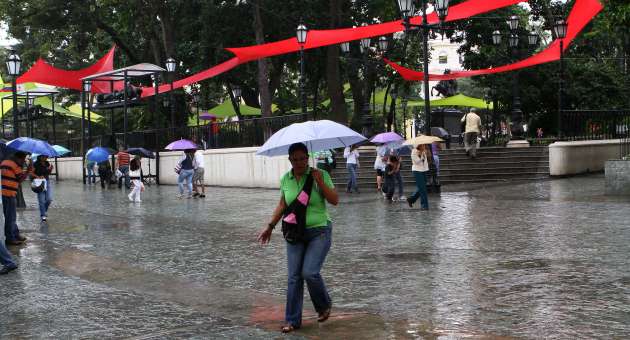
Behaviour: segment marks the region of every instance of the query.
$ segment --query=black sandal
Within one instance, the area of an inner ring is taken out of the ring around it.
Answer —
[[[330,316],[332,307],[328,307],[324,312],[318,314],[318,318],[317,321],[320,322],[325,322]]]
[[[281,332],[284,333],[288,333],[292,332],[297,329],[297,328],[290,324],[287,324],[281,327]]]

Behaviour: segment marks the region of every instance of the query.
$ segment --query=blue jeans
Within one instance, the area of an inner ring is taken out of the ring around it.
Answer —
[[[0,264],[6,267],[12,268],[13,267],[17,267],[11,255],[6,248],[4,240],[0,240]]]
[[[118,187],[121,188],[122,188],[122,184],[123,178],[124,177],[125,186],[128,190],[131,186],[129,175],[129,166],[121,166],[117,169],[123,174],[123,177],[120,177],[118,181]]]
[[[16,222],[16,217],[17,201],[16,197],[10,197],[2,196],[3,211],[4,215],[5,222],[4,226],[5,232],[5,236],[7,241],[14,241],[18,239],[19,233],[19,229]]]
[[[88,184],[93,183],[91,184],[95,183],[96,179],[96,176],[93,165],[89,167],[87,167],[87,182]]]
[[[302,320],[303,301],[304,291],[304,281],[306,281],[307,287],[313,304],[316,311],[320,313],[331,307],[332,302],[320,273],[322,267],[327,254],[331,246],[332,232],[332,225],[329,221],[328,227],[306,229],[306,242],[293,244],[287,243],[288,280],[286,310],[285,311],[285,322],[295,327],[300,327]]]
[[[347,191],[358,191],[357,182],[357,173],[358,165],[353,163],[347,163],[347,168],[349,175],[349,179],[347,185]]]
[[[42,217],[47,216],[47,212],[49,207],[52,202],[52,196],[53,194],[51,182],[50,180],[47,180],[47,185],[46,183],[47,188],[46,190],[39,193],[37,195],[39,205],[40,217]]]
[[[412,171],[415,179],[416,188],[416,192],[409,198],[412,203],[415,203],[420,197],[421,203],[421,207],[428,209],[428,198],[426,184],[426,172]]]
[[[187,182],[188,191],[189,195],[192,195],[193,187],[192,182],[192,178],[194,174],[194,170],[192,169],[188,170],[182,169],[180,172],[178,179],[178,185],[180,194],[184,195],[184,182]]]
[[[395,182],[397,182],[398,186],[398,194],[399,196],[403,196],[404,187],[403,186],[403,181],[402,176],[400,171],[399,171],[395,173],[394,178]],[[392,193],[393,195],[393,192]]]

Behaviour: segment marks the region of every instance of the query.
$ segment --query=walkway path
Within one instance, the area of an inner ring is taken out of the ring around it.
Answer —
[[[506,186],[480,186],[468,191],[449,192],[430,197],[432,210],[425,213],[398,203],[389,205],[374,194],[347,195],[332,213],[335,222],[333,247],[324,271],[335,304],[334,317],[322,325],[315,323],[310,303],[305,303],[309,319],[303,329],[288,338],[337,339],[396,339],[439,338],[450,335],[474,338],[541,337],[561,338],[630,336],[630,259],[630,200],[603,197],[603,176],[594,176]],[[0,332],[2,338],[183,338],[266,339],[279,337],[278,328],[282,320],[286,282],[284,246],[279,232],[273,236],[271,245],[263,248],[255,244],[255,234],[266,221],[278,198],[278,191],[212,187],[206,200],[176,200],[174,187],[150,187],[141,204],[130,204],[118,189],[106,191],[69,182],[59,182],[48,225],[39,225],[34,196],[27,192],[28,209],[19,214],[19,223],[30,240],[25,247],[11,249],[17,254],[21,269],[0,279]]]

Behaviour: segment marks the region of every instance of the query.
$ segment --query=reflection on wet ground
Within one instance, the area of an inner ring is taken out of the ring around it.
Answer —
[[[256,232],[265,224],[278,198],[278,191],[210,187],[207,199],[177,200],[175,187],[149,187],[141,204],[129,203],[121,191],[82,186],[71,182],[59,182],[48,224],[39,224],[33,194],[26,192],[29,208],[18,214],[19,224],[30,240],[24,247],[10,248],[20,263],[19,271],[0,278],[0,338],[123,338],[140,339],[185,338],[249,339],[390,339],[615,338],[628,338],[630,334],[630,199],[604,197],[602,175],[508,185],[453,187],[439,196],[430,196],[431,211],[425,213],[401,203],[388,204],[374,194],[344,195],[339,206],[330,209],[334,220],[333,246],[323,272],[335,304],[333,319],[318,325],[309,303],[305,303],[305,322],[303,328],[291,336],[281,336],[277,330],[283,317],[286,276],[284,245],[280,233],[274,234],[271,245],[262,248],[255,243]]]

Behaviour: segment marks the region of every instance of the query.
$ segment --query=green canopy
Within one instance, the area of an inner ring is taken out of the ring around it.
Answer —
[[[482,99],[470,97],[462,94],[457,94],[457,95],[445,98],[434,100],[431,101],[431,106],[454,106],[471,107],[483,109],[493,109],[493,102],[487,102]]]
[[[209,113],[214,115],[220,118],[232,117],[237,115],[230,100],[225,102],[208,110]],[[243,116],[260,116],[262,111],[258,108],[251,107],[241,103],[240,107],[240,111]]]

